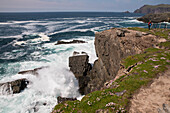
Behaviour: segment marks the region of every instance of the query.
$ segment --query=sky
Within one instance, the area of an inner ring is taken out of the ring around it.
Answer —
[[[136,9],[137,9],[146,4],[150,5],[165,4],[170,4],[170,0],[0,0],[0,12],[51,12],[70,11],[89,11],[108,12],[119,12],[128,11],[132,12]]]

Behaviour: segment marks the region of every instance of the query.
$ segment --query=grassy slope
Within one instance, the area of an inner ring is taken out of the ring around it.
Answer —
[[[157,74],[162,72],[166,70],[166,66],[170,64],[170,53],[168,50],[162,49],[148,48],[143,54],[139,54],[132,56],[128,57],[122,61],[123,65],[127,68],[132,65],[136,63],[141,62],[141,64],[136,66],[128,75],[125,75],[121,77],[114,82],[109,82],[113,85],[109,88],[104,90],[98,91],[93,92],[87,95],[80,101],[68,101],[63,104],[59,104],[54,107],[53,113],[58,112],[71,113],[71,112],[75,113],[79,112],[86,113],[95,113],[97,109],[98,110],[100,109],[104,111],[107,111],[111,113],[115,112],[127,112],[126,110],[129,106],[130,99],[135,92],[140,88],[147,85],[153,78],[157,77]],[[154,35],[155,34],[162,37],[162,36],[167,39],[168,37],[167,33],[162,32],[158,31],[158,32],[154,31]],[[129,28],[135,30],[147,32],[153,32],[146,29],[138,28]],[[121,92],[124,91],[126,92],[123,95],[119,96],[116,94]]]

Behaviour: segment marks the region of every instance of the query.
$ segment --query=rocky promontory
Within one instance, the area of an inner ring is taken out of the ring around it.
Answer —
[[[114,28],[112,29],[96,33],[95,36],[95,44],[96,54],[98,58],[94,63],[93,68],[91,69],[88,63],[88,57],[87,55],[73,56],[69,58],[69,63],[70,69],[78,80],[79,81],[80,91],[81,94],[87,94],[94,91],[99,90],[104,86],[104,83],[116,77],[117,74],[120,68],[121,63],[120,65],[122,59],[130,55],[133,55],[138,54],[142,52],[147,48],[151,47],[155,47],[158,43],[156,36],[151,35],[143,32],[133,31],[134,30],[122,29]]]
[[[136,13],[140,13],[147,14],[151,13],[154,14],[159,13],[163,13],[170,12],[170,5],[168,4],[161,4],[157,5],[145,5],[138,9],[133,12]]]
[[[150,21],[154,22],[152,23],[166,22],[170,22],[170,12],[166,13],[162,13],[154,14],[148,14],[144,16],[137,19],[138,21],[142,21],[146,23],[148,23]]]
[[[125,113],[130,112],[134,113],[138,112],[149,113],[158,113],[162,112],[167,111],[168,105],[170,105],[169,100],[169,73],[169,68],[166,66],[170,65],[170,51],[164,47],[170,46],[169,41],[169,29],[154,29],[150,30],[142,28],[112,28],[114,29],[107,30],[100,32],[96,33],[95,38],[95,47],[98,58],[94,63],[92,68],[88,68],[88,56],[77,55],[71,56],[70,64],[71,70],[75,75],[79,82],[79,86],[81,89],[81,93],[86,94],[81,101],[66,101],[55,106],[52,113],[64,112],[81,113]],[[161,109],[163,104],[163,110]],[[146,99],[149,97],[151,99]]]

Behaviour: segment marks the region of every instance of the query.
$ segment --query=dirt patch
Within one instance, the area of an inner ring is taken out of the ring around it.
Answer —
[[[157,113],[158,108],[162,108],[162,104],[165,104],[163,103],[170,105],[170,66],[169,66],[167,71],[160,76],[156,79],[154,79],[152,84],[148,87],[146,88],[142,88],[140,89],[138,94],[134,95],[131,101],[131,104],[129,112],[132,113]]]

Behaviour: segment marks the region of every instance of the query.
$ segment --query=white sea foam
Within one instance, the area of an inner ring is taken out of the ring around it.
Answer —
[[[126,20],[119,22],[122,23],[142,23],[144,22],[139,21],[135,19],[133,20]]]

